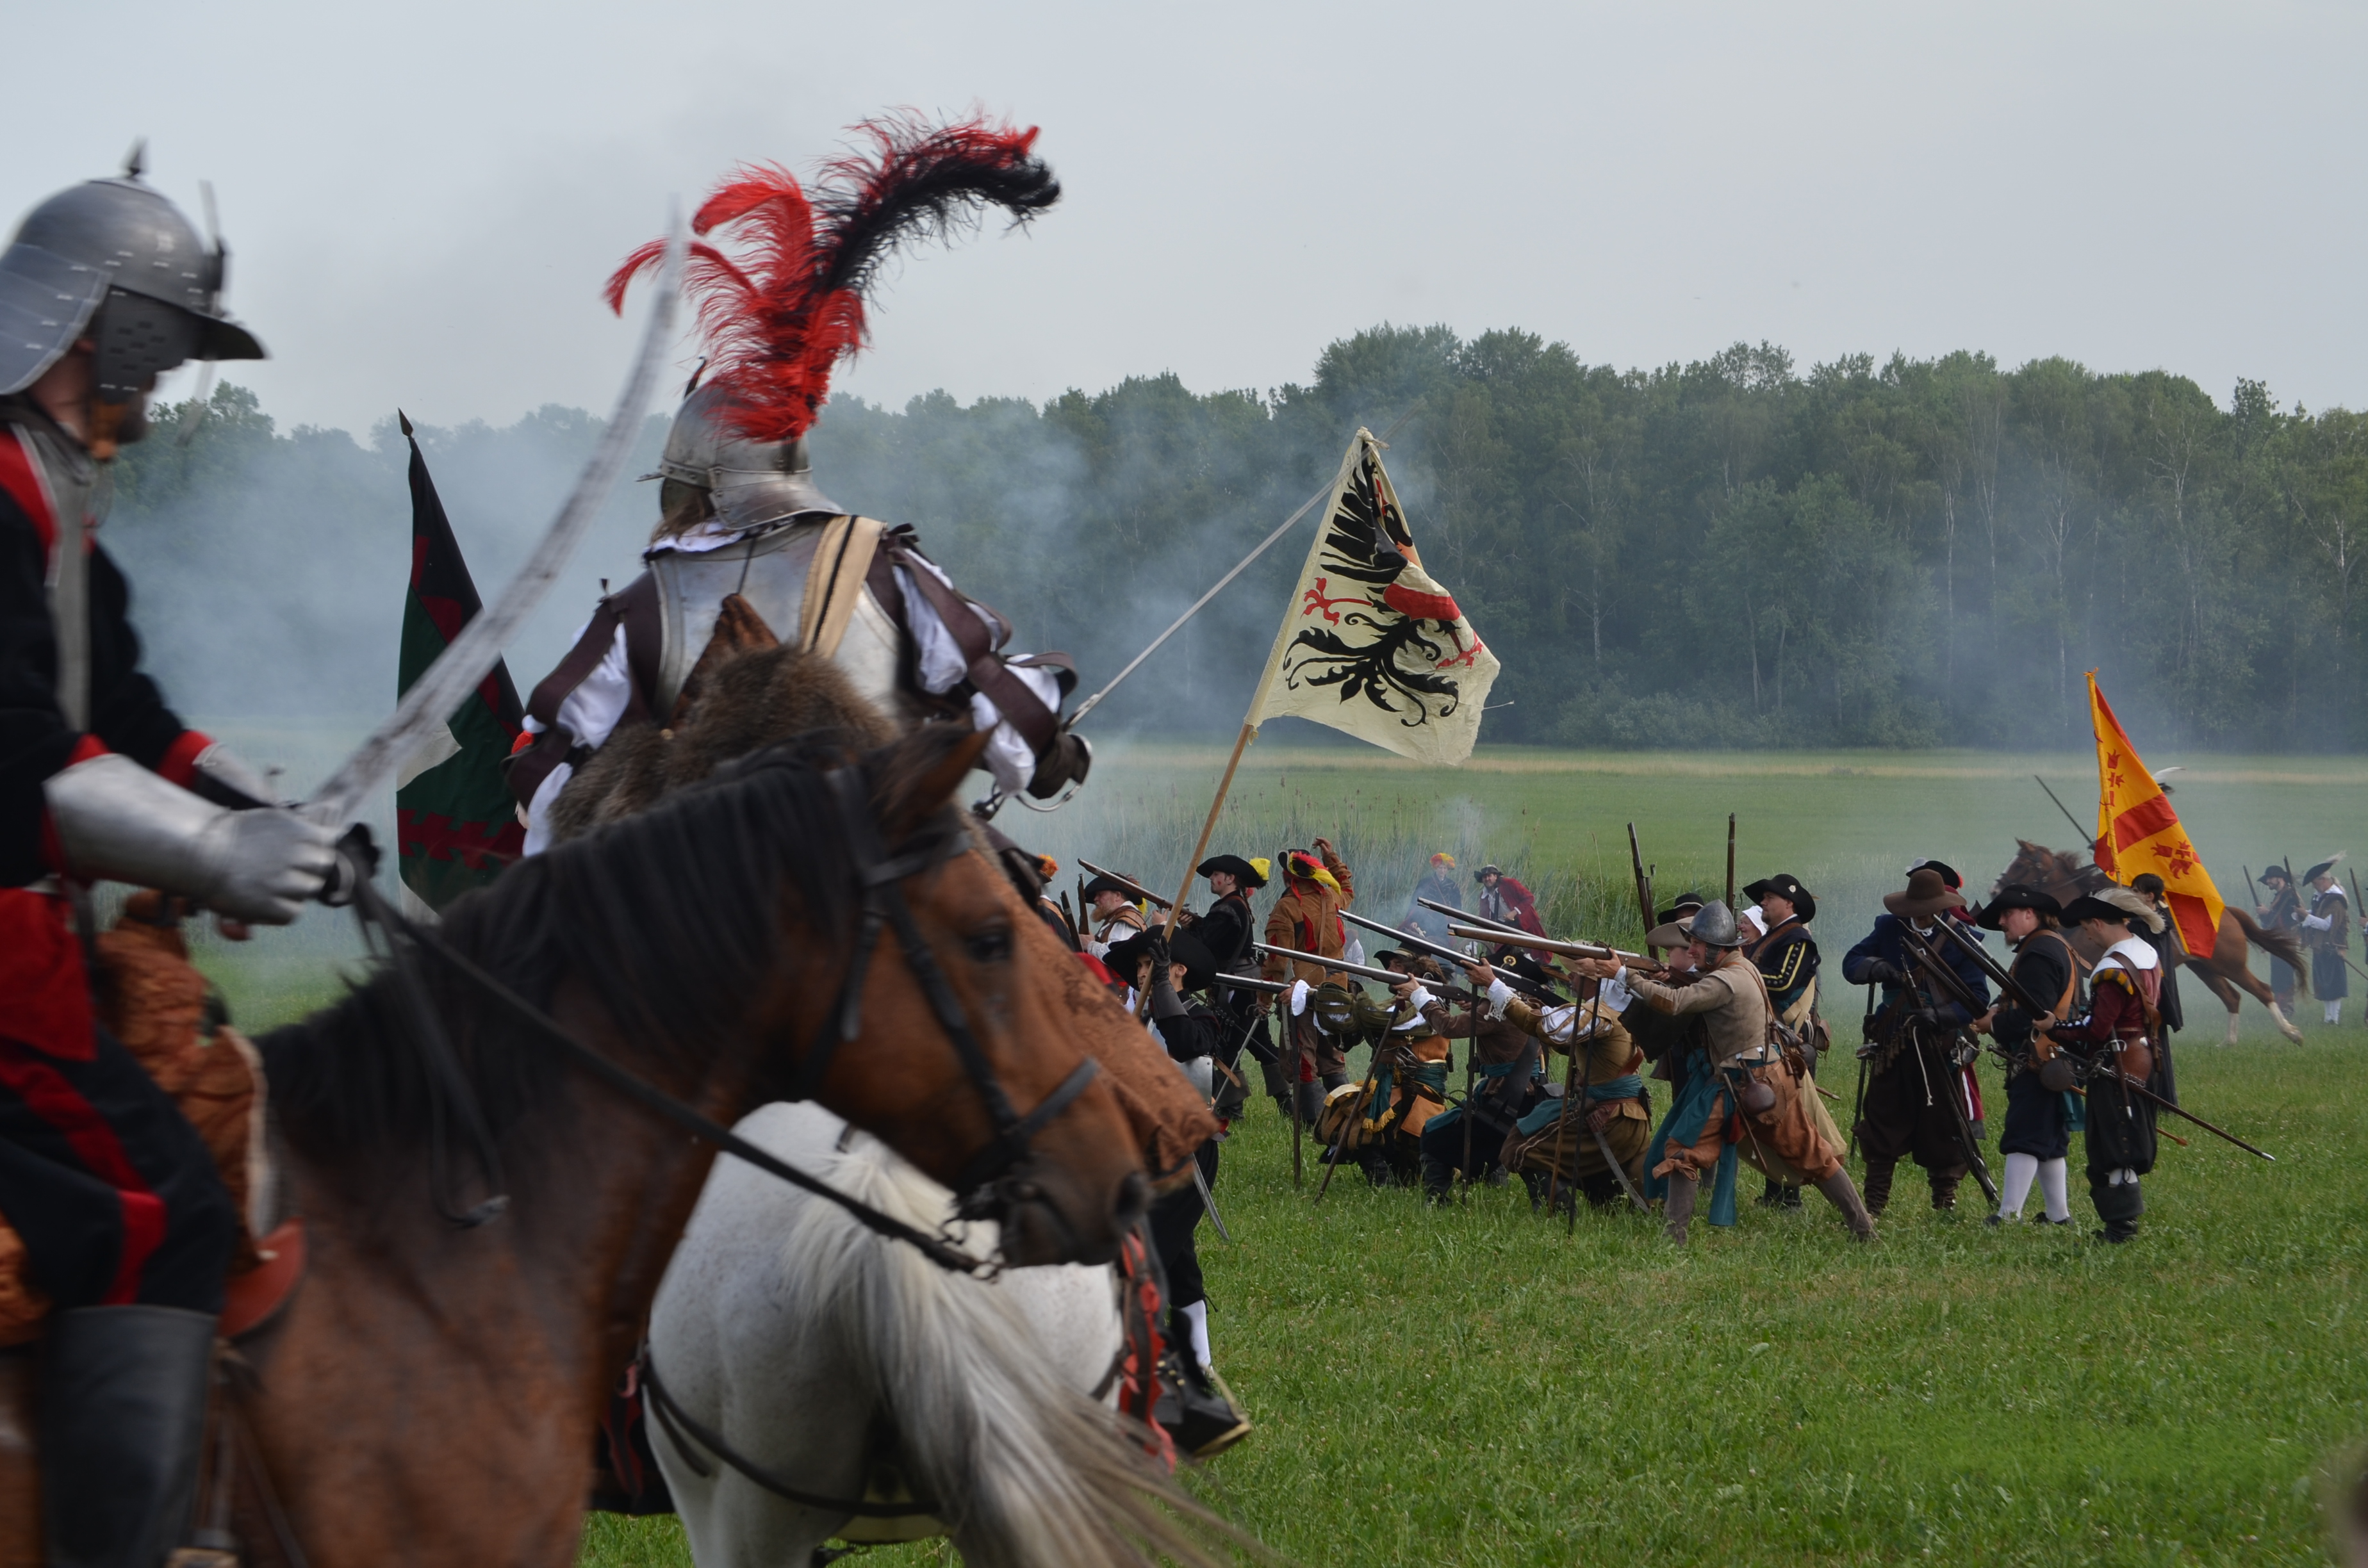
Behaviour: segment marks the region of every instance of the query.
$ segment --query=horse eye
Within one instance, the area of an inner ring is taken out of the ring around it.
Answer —
[[[989,964],[1007,961],[1011,956],[1013,941],[1012,934],[1008,927],[999,926],[973,933],[965,938],[964,946],[970,957],[976,962]]]

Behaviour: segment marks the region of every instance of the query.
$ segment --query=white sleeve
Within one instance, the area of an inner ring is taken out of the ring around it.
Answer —
[[[632,700],[632,677],[627,658],[625,628],[620,623],[603,660],[561,704],[557,721],[579,744],[596,750],[609,740]],[[571,765],[561,763],[543,779],[528,809],[523,855],[536,855],[550,846],[548,811],[574,772]],[[529,714],[522,725],[529,733],[540,733],[544,727]],[[586,628],[578,627],[575,639],[580,640]]]
[[[1304,980],[1294,980],[1290,994],[1290,1011],[1294,1017],[1299,1016],[1304,1011],[1310,988]]]
[[[1577,1009],[1577,1006],[1565,1004],[1547,1010],[1541,1016],[1540,1026],[1543,1036],[1553,1044],[1567,1046],[1571,1043]]]
[[[1436,998],[1422,985],[1417,983],[1406,999],[1411,1006],[1418,1011],[1430,1005]]]
[[[967,678],[968,665],[953,635],[912,580],[909,567],[895,567],[905,602],[907,624],[916,641],[917,675],[923,688],[932,694],[942,694]],[[983,693],[973,693],[971,710],[974,728],[991,734],[984,762],[1007,794],[1022,789],[1036,770],[1036,756],[1023,736],[1005,720],[996,705]],[[1049,710],[1057,714],[1062,701],[1057,676],[1051,669],[1010,668],[1009,673],[1034,692]],[[916,562],[951,590],[951,580],[932,562],[916,558]],[[974,608],[970,611],[992,635],[993,628]]]
[[[1500,1018],[1504,1017],[1508,1003],[1514,994],[1508,984],[1500,978],[1492,978],[1486,998],[1488,1015],[1493,1018]]]
[[[2326,930],[2331,928],[2334,922],[2331,917],[2314,915],[2305,916],[2301,923],[2304,927],[2314,930]]]
[[[1600,983],[1599,995],[1601,1006],[1615,1014],[1624,1012],[1634,1000],[1634,994],[1624,982],[1625,970],[1624,966],[1618,973]]]

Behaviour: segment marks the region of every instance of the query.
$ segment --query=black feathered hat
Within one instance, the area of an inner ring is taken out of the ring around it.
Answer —
[[[2002,930],[2002,915],[2008,910],[2019,908],[2031,909],[2048,916],[2060,919],[2066,912],[2057,900],[2029,883],[2016,883],[2001,888],[1989,903],[1975,915],[1975,923],[1985,929]]]
[[[1255,862],[1235,855],[1222,854],[1207,858],[1196,868],[1195,875],[1204,878],[1216,873],[1232,874],[1245,889],[1259,889],[1266,885],[1268,879],[1262,867],[1269,862]]]
[[[1690,891],[1679,895],[1668,909],[1656,913],[1656,921],[1658,926],[1673,925],[1702,908],[1707,902],[1703,896]]]
[[[2061,917],[2067,926],[2091,919],[2126,926],[2137,918],[2132,912],[2092,895],[2083,895],[2064,908]]]
[[[1130,903],[1137,902],[1139,896],[1131,887],[1108,875],[1097,875],[1084,885],[1081,895],[1088,903],[1102,892],[1116,893]]]

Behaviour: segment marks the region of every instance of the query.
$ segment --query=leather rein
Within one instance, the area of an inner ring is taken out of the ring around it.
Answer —
[[[882,930],[893,926],[905,958],[996,1127],[996,1135],[958,1174],[952,1186],[962,1196],[962,1218],[991,1214],[990,1184],[1030,1153],[1033,1138],[1076,1100],[1100,1070],[1088,1055],[1033,1110],[1022,1116],[1015,1110],[904,894],[903,881],[963,853],[966,842],[959,832],[933,836],[892,857],[883,843],[859,768],[845,765],[825,772],[864,894],[859,941],[833,1006],[825,1014],[786,1097],[811,1099],[838,1047],[859,1037],[861,990]],[[357,913],[364,920],[434,956],[558,1047],[566,1060],[658,1117],[761,1171],[836,1204],[871,1231],[909,1244],[942,1268],[989,1278],[1001,1270],[999,1259],[976,1257],[941,1234],[928,1233],[783,1161],[587,1046],[552,1016],[444,941],[440,934],[392,908],[367,876],[357,879]],[[490,1181],[502,1184],[491,1137],[431,1009],[403,959],[400,943],[390,941],[389,953],[412,996],[414,1022],[432,1072],[459,1109]],[[498,1195],[464,1214],[446,1213],[459,1224],[474,1225],[495,1218],[507,1206]],[[371,863],[377,856],[363,829],[355,830]]]

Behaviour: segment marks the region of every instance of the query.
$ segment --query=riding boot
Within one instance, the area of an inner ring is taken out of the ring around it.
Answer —
[[[1664,1212],[1665,1233],[1671,1241],[1682,1244],[1688,1241],[1688,1229],[1696,1206],[1700,1179],[1673,1174],[1668,1181]]]
[[[216,1319],[209,1314],[176,1308],[133,1305],[67,1310],[50,1319],[40,1411],[40,1449],[47,1560],[54,1568],[154,1568],[182,1543],[192,1521]]]
[[[1956,1193],[1962,1177],[1955,1176],[1941,1176],[1936,1174],[1930,1176],[1931,1207],[1938,1211],[1953,1211],[1956,1204]]]
[[[1816,1184],[1817,1188],[1842,1214],[1852,1235],[1861,1241],[1873,1241],[1876,1235],[1872,1215],[1853,1185],[1847,1170],[1839,1170]]]
[[[1871,1215],[1879,1217],[1886,1207],[1891,1193],[1896,1169],[1896,1162],[1877,1162],[1871,1160],[1867,1163],[1863,1190],[1864,1205]]]
[[[1782,1200],[1782,1186],[1774,1176],[1766,1176],[1762,1194],[1755,1200],[1758,1206],[1768,1208],[1780,1207]]]
[[[1453,1170],[1447,1163],[1426,1155],[1421,1161],[1421,1184],[1426,1199],[1435,1203],[1446,1203],[1452,1196]]]
[[[1178,1449],[1196,1459],[1212,1457],[1241,1440],[1250,1430],[1250,1424],[1210,1369],[1200,1365],[1192,1355],[1171,1350],[1160,1362],[1162,1392],[1154,1408],[1154,1418],[1167,1430]]]

